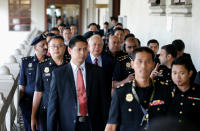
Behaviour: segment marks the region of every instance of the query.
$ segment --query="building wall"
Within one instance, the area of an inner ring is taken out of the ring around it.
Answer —
[[[133,33],[140,39],[143,46],[145,46],[148,40],[152,39],[153,38],[157,39],[160,43],[161,46],[167,44],[171,43],[174,39],[182,39],[185,43],[186,45],[185,52],[191,54],[193,61],[197,70],[200,70],[200,61],[199,57],[200,53],[199,54],[200,48],[200,43],[199,39],[200,33],[199,27],[200,21],[200,15],[199,11],[200,7],[200,1],[198,0],[193,0],[192,7],[192,17],[172,16],[172,28],[171,30],[167,30],[167,24],[170,23],[170,17],[168,16],[154,16],[150,15],[150,11],[148,1],[146,0],[121,0],[121,4],[120,15],[123,16],[127,16],[127,26],[131,31]]]
[[[26,39],[29,32],[29,31],[24,32],[22,31],[18,31],[12,32],[14,31],[9,31],[8,23],[9,18],[8,5],[8,0],[0,0],[0,19],[1,17],[0,24],[0,30],[1,28],[0,35],[1,40],[0,49],[0,63],[2,63],[6,60],[8,56],[12,54],[13,50],[17,49],[19,45],[20,44]],[[36,28],[42,31],[44,30],[44,19],[45,21],[44,12],[44,0],[32,0],[31,13],[31,20],[32,26],[31,24],[31,29],[32,31],[35,27]]]

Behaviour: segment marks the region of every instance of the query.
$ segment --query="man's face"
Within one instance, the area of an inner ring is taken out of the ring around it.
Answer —
[[[88,30],[89,31],[97,31],[97,29],[98,31],[97,26],[93,25],[91,25]]]
[[[93,56],[97,57],[101,55],[103,49],[103,45],[102,40],[98,37],[93,37],[95,38],[91,38],[93,39],[88,42],[90,42],[89,45],[89,51]]]
[[[129,33],[130,35],[130,31],[126,29],[124,31],[124,36],[128,35]]]
[[[153,50],[154,54],[156,55],[159,49],[159,47],[157,43],[150,43],[149,46],[149,48]]]
[[[108,29],[108,25],[106,24],[104,24],[104,29]]]
[[[71,30],[69,29],[65,29],[63,32],[63,36],[66,42],[69,41],[72,35]]]
[[[167,65],[167,52],[163,49],[161,49],[159,58],[161,65]]]
[[[58,28],[60,32],[61,37],[63,33],[64,26],[59,26]]]
[[[109,40],[108,46],[110,51],[110,52],[115,53],[119,51],[120,51],[120,47],[119,38],[116,36],[112,36]]]
[[[120,30],[117,30],[114,35],[118,36],[120,43],[121,45],[124,41],[125,35],[124,37],[124,32]]]
[[[152,55],[151,54],[144,51],[142,52],[138,52],[135,57],[135,60],[131,62],[132,67],[135,71],[135,74],[136,78],[141,78],[145,79],[150,77],[150,73],[151,73],[154,67],[154,63],[152,57]]]
[[[126,40],[125,45],[125,47],[126,53],[131,54],[134,50],[138,48],[138,46],[136,42],[134,41],[136,40],[130,39],[128,40]]]
[[[192,75],[192,71],[189,72],[185,67],[184,65],[173,65],[172,68],[172,78],[173,82],[177,85],[180,90],[182,90],[182,86],[184,86],[188,84],[190,80],[190,78]]]
[[[114,20],[112,20],[111,23],[113,26],[116,26],[118,22]]]
[[[46,40],[43,40],[41,41],[34,46],[34,48],[37,54],[42,55],[42,56],[46,55],[46,54],[48,50],[48,45]]]
[[[73,35],[77,34],[77,27],[76,26],[72,26],[70,27],[71,31],[72,35]]]
[[[63,57],[65,52],[66,46],[65,46],[63,41],[60,39],[52,39],[49,44],[49,53],[51,54],[52,58],[59,58]]]
[[[87,48],[87,44],[84,42],[76,42],[75,46],[72,48],[68,48],[68,51],[71,56],[71,59],[73,63],[77,65],[81,65],[85,60],[87,56],[88,51]]]

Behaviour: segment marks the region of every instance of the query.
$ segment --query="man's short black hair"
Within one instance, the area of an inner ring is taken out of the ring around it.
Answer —
[[[179,56],[181,57],[176,58],[172,63],[171,67],[173,67],[173,65],[183,65],[188,71],[188,72],[194,69],[191,67],[193,67],[191,62],[189,61],[187,57],[183,56]]]
[[[58,25],[58,27],[61,26],[66,27],[66,25],[62,23]]]
[[[118,25],[123,26],[123,24],[121,23],[117,23],[116,27]]]
[[[91,28],[89,27],[93,25],[96,26],[98,28],[96,23],[91,23],[88,25],[88,29]]]
[[[119,30],[124,32],[124,29],[118,27],[114,29],[113,34],[114,35],[116,31],[118,31]]]
[[[75,45],[77,42],[82,42],[86,43],[87,46],[88,44],[88,43],[86,39],[87,38],[85,38],[81,35],[76,35],[72,37],[69,42],[69,48],[71,48],[72,49]]]
[[[68,26],[64,28],[63,31],[66,30],[71,30],[70,27],[68,27]]]
[[[118,21],[116,17],[113,16],[109,18],[111,19],[109,20],[113,21],[113,20],[117,22]]]
[[[159,42],[155,39],[152,39],[147,42],[147,46],[151,45],[149,44],[152,43],[157,43],[158,47],[159,46]]]
[[[58,31],[60,30],[56,27],[54,27],[50,29],[50,33],[52,31]]]
[[[146,52],[152,55],[152,61],[154,61],[155,54],[154,53],[150,48],[146,47],[141,47],[136,49],[132,52],[134,53],[131,53],[130,58],[133,60],[135,60],[136,54],[142,52]]]
[[[75,24],[71,24],[70,27],[73,26],[77,26]]]
[[[185,49],[185,45],[183,41],[181,39],[177,39],[172,42],[172,43],[176,49],[177,51],[181,51]]]
[[[52,42],[51,41],[51,40],[56,39],[61,39],[59,40],[63,41],[64,44],[64,40],[63,36],[59,35],[55,35],[53,36],[52,36],[48,43]]]
[[[173,58],[176,58],[177,56],[177,51],[174,46],[175,45],[169,44],[167,45],[165,45],[160,48],[163,49],[166,51],[166,55],[171,54]]]
[[[104,25],[108,25],[110,24],[106,21],[105,23],[104,21]]]
[[[131,37],[135,38],[135,35],[131,33],[132,34],[127,34],[124,39],[125,42],[129,37]]]

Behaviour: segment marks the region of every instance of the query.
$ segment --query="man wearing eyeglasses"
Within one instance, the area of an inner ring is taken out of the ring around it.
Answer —
[[[46,122],[47,115],[48,99],[50,87],[50,83],[52,75],[52,72],[55,68],[60,67],[68,63],[68,59],[65,59],[64,55],[66,47],[64,44],[64,38],[61,36],[53,36],[50,41],[48,47],[49,45],[49,51],[52,57],[47,60],[38,64],[37,72],[36,77],[36,83],[34,95],[33,99],[33,103],[31,121],[31,125],[32,131],[35,131],[39,129],[41,131],[47,131]],[[39,119],[37,119],[37,114],[39,114]]]
[[[25,131],[31,131],[31,117],[32,105],[33,95],[35,88],[35,80],[37,65],[39,62],[44,61],[46,56],[47,50],[47,46],[46,37],[42,34],[41,34],[34,39],[31,44],[33,47],[35,51],[35,55],[22,58],[22,61],[20,69],[20,74],[18,82],[18,84],[20,88],[20,100],[19,104],[22,112],[25,129]]]

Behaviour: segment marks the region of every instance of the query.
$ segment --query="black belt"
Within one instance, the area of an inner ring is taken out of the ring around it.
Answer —
[[[87,116],[77,116],[77,122],[81,122],[80,123],[84,122],[88,122],[89,121],[89,117]]]

